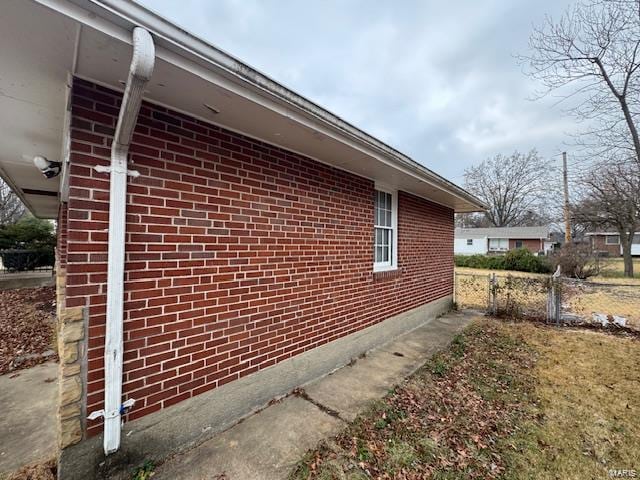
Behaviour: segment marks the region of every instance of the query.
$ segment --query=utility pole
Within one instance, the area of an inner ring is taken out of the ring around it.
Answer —
[[[571,237],[571,227],[570,216],[569,197],[568,178],[567,163],[567,151],[562,152],[563,162],[563,174],[564,196],[564,208],[565,234],[565,243],[570,244],[572,240]]]

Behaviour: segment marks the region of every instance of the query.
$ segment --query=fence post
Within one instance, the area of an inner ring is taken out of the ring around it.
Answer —
[[[553,286],[554,280],[553,282],[553,276],[549,277],[549,281],[547,289],[547,307],[546,316],[547,324],[553,320],[553,313],[554,309],[553,300],[554,296],[553,291],[554,290]]]
[[[457,274],[454,269],[453,294],[453,303],[455,309],[456,307],[456,310],[458,306],[457,301]]]
[[[559,282],[560,282],[561,272],[560,265],[551,277],[550,286],[548,291],[547,310],[547,319],[558,324],[561,320],[561,290]]]
[[[562,320],[561,309],[562,304],[561,301],[561,294],[562,290],[561,285],[561,280],[559,276],[554,282],[554,296],[555,314],[556,324],[560,324]]]
[[[490,314],[493,315],[497,314],[496,309],[496,275],[497,274],[493,273],[488,277],[489,281],[488,309]]]

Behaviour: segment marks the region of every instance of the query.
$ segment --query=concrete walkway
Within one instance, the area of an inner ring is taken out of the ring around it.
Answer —
[[[339,433],[371,401],[382,397],[395,385],[422,365],[430,356],[446,347],[457,333],[470,323],[475,316],[471,314],[451,313],[437,319],[370,353],[364,358],[306,386],[300,394],[290,396],[274,404],[190,451],[170,459],[157,469],[153,479],[163,480],[276,480],[285,479],[294,466],[308,450],[315,447],[319,441]]]
[[[56,449],[56,398],[58,391],[58,363],[48,362],[28,369],[20,370],[0,376],[0,440],[0,477],[5,473],[13,471],[26,464],[47,459],[54,456]]]

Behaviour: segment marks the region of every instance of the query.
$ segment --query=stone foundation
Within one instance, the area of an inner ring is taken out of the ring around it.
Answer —
[[[84,307],[65,308],[66,271],[60,268],[56,274],[58,350],[60,360],[59,367],[58,432],[58,448],[61,450],[81,441],[83,437],[84,387],[82,362],[85,355],[84,339],[86,339]]]

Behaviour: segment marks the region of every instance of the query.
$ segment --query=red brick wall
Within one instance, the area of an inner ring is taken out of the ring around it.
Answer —
[[[373,183],[369,180],[160,107],[143,104],[131,151],[130,167],[142,173],[128,184],[124,327],[124,394],[136,399],[136,407],[127,417],[134,419],[232,381],[404,311],[452,293],[453,257],[453,211],[405,193],[399,192],[399,274],[373,275]],[[74,85],[68,237],[67,306],[87,305],[89,312],[88,391],[87,412],[102,408],[109,175],[95,172],[93,166],[109,164],[109,150],[118,111],[119,95],[77,79]],[[101,424],[89,421],[88,435],[99,433]]]
[[[605,237],[604,235],[595,235],[591,237],[591,243],[593,251],[604,252],[608,252],[610,256],[621,256],[620,244],[606,244]]]
[[[544,250],[544,246],[543,242],[539,239],[522,239],[522,247],[520,248],[525,248],[532,252],[532,253],[536,253]],[[509,239],[509,249],[511,250],[516,248],[516,239]]]

